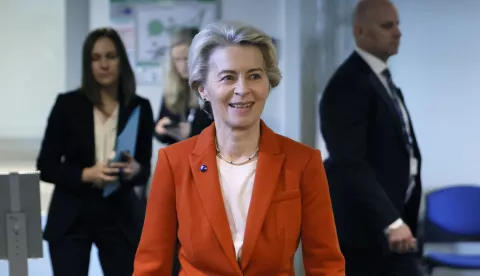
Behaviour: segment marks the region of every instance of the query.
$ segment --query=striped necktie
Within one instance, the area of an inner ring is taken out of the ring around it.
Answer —
[[[407,141],[407,148],[409,151],[412,149],[413,143],[413,139],[410,133],[407,128],[408,128],[407,123],[405,116],[409,116],[405,114],[403,114],[401,104],[402,104],[400,100],[398,95],[397,88],[392,79],[391,73],[390,73],[389,69],[385,69],[382,73],[383,76],[385,76],[390,92],[393,105],[401,122],[402,126],[402,130],[405,137]]]
[[[411,159],[413,158],[413,139],[411,134],[411,130],[407,124],[408,122],[406,118],[407,114],[404,114],[404,111],[402,111],[402,104],[398,94],[398,90],[392,79],[391,73],[387,68],[381,73],[385,76],[390,91],[392,101],[398,116],[399,116],[402,126],[402,131],[407,141],[406,147]],[[409,184],[406,192],[405,203],[409,200],[413,190],[416,184],[414,175],[410,174]]]

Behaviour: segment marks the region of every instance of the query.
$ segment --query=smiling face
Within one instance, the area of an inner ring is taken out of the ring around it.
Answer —
[[[232,129],[248,129],[258,126],[269,92],[269,81],[265,69],[263,56],[259,48],[255,46],[245,45],[231,45],[233,46],[219,47],[212,52],[209,59],[209,69],[204,86],[199,86],[199,93],[203,99],[210,102],[214,118],[217,124],[223,124]]]

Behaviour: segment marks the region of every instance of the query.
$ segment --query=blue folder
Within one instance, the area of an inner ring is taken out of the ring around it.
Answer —
[[[129,152],[130,155],[135,156],[135,151],[136,147],[137,137],[140,115],[140,105],[133,110],[125,127],[122,132],[118,135],[116,143],[115,154],[115,158],[111,161],[116,162],[120,161],[121,156],[123,152]],[[103,197],[107,197],[120,188],[120,180],[115,181],[115,182],[105,185],[103,189]]]

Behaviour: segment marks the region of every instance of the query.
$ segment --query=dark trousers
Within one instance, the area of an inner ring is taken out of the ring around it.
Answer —
[[[342,246],[342,252],[346,261],[346,276],[423,276],[419,263],[419,259],[418,255],[412,254],[399,254],[393,253],[387,256],[381,254],[370,249],[348,249]]]
[[[181,268],[180,262],[179,261],[178,254],[175,254],[174,257],[172,273],[172,276],[178,276],[180,272]]]
[[[178,276],[180,272],[181,268],[180,262],[179,259],[179,252],[180,244],[178,240],[177,241],[176,250],[174,255],[172,271],[172,276]]]
[[[133,265],[136,249],[128,240],[113,218],[110,217],[102,204],[96,204],[89,207],[99,208],[95,210],[84,210],[83,214],[77,220],[64,237],[49,242],[49,249],[54,276],[88,276],[89,267],[92,244],[96,245],[98,249],[100,263],[105,276],[131,276],[133,273]]]

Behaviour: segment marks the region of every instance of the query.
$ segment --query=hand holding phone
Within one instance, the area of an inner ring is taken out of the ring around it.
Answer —
[[[136,175],[138,172],[140,168],[140,164],[132,157],[128,151],[124,152],[121,152],[120,156],[119,161],[110,163],[110,167],[117,168],[119,172],[118,173],[119,177],[123,178],[124,179],[129,179]]]
[[[155,132],[160,135],[162,135],[166,134],[167,130],[166,126],[172,124],[172,120],[168,117],[162,117],[157,123],[155,127]]]
[[[175,128],[179,128],[180,126],[179,122],[172,122],[172,123],[164,125],[164,128],[168,130],[175,129]]]
[[[93,183],[95,186],[100,187],[107,183],[115,181],[117,178],[118,173],[118,169],[107,165],[104,163],[98,163],[91,167],[83,169],[82,174],[82,178],[83,182],[88,183]]]

